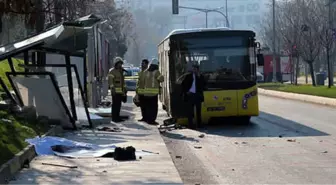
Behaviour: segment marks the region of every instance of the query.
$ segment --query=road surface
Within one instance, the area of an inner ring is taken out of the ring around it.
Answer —
[[[260,104],[261,116],[252,119],[252,124],[248,126],[234,126],[234,123],[222,123],[222,126],[212,126],[200,131],[194,131],[186,129],[169,131],[163,137],[182,179],[185,184],[250,184],[254,183],[303,184],[336,184],[336,109],[294,101],[281,99],[270,97],[260,96]],[[203,138],[199,137],[201,134],[205,134]]]

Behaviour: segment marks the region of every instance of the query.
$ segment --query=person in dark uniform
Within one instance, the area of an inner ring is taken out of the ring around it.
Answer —
[[[125,83],[124,78],[122,64],[123,66],[123,61],[121,57],[116,57],[114,60],[114,68],[109,69],[108,77],[109,89],[110,87],[112,98],[112,121],[115,122],[120,122],[124,121],[120,115],[121,106],[123,101],[124,101],[126,93]]]
[[[188,122],[189,128],[195,128],[194,124],[193,123],[194,115],[194,111],[196,107],[196,128],[200,127],[201,125],[201,105],[204,100],[204,94],[203,94],[205,87],[205,81],[203,76],[199,72],[199,67],[198,63],[192,63],[194,64],[189,64],[189,68],[188,70],[189,72],[185,74],[181,84],[182,88],[182,94],[184,101],[188,103],[187,104],[188,108],[187,107]]]
[[[148,119],[146,117],[146,110],[145,112],[146,106],[146,100],[144,97],[145,84],[146,70],[147,70],[149,65],[149,61],[147,59],[143,59],[141,65],[141,70],[138,74],[138,78],[136,92],[138,96],[140,106],[142,117],[139,121],[145,121],[145,123]]]

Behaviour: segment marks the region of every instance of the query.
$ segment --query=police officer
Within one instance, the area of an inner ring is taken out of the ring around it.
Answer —
[[[147,123],[150,124],[157,124],[156,120],[158,111],[158,95],[160,91],[160,83],[164,81],[164,78],[160,73],[158,69],[158,61],[157,59],[153,59],[149,67],[145,72],[143,75],[144,75],[144,97],[143,97],[145,101],[145,110],[144,112],[146,116],[145,117]]]
[[[146,71],[148,67],[149,63],[150,62],[146,59],[143,59],[141,65],[141,70],[138,74],[138,79],[137,84],[136,91],[138,98],[141,110],[142,117],[143,118],[137,121],[147,121],[146,115],[145,111],[146,113],[146,99],[144,98],[145,78]]]
[[[112,96],[112,121],[115,122],[120,122],[125,121],[121,118],[120,114],[121,106],[123,100],[126,95],[126,91],[124,78],[122,64],[123,66],[123,59],[120,57],[116,57],[113,62],[114,62],[114,68],[109,69],[108,80],[109,88],[110,88]]]

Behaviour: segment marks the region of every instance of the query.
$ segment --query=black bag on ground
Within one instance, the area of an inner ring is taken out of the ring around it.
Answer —
[[[125,148],[123,148],[119,147],[115,148],[114,155],[114,159],[120,161],[132,160],[136,160],[136,156],[135,153],[136,149],[134,147],[130,146],[129,146]]]

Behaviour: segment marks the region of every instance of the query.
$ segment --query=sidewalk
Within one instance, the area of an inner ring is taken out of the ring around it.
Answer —
[[[260,88],[258,88],[258,94],[264,95],[267,96],[271,96],[284,99],[287,99],[299,101],[310,103],[327,106],[336,107],[336,99],[309,95],[294,93],[284,92],[272,90],[268,90]]]
[[[154,152],[160,154],[154,154],[141,156],[137,156],[137,161],[118,162],[112,158],[96,158],[76,159],[62,158],[54,156],[39,156],[32,161],[29,169],[24,169],[17,175],[16,179],[8,184],[183,184],[181,179],[173,163],[165,144],[158,131],[157,126],[152,126],[134,121],[139,118],[140,110],[134,107],[131,103],[123,104],[123,112],[131,116],[129,121],[116,124],[106,124],[109,126],[118,127],[123,131],[119,132],[108,132],[93,130],[82,130],[64,134],[65,138],[77,141],[104,145],[109,144],[115,144],[122,147],[132,146],[139,150],[144,150]],[[79,168],[72,168],[58,167],[47,165],[42,165],[42,163],[47,163],[69,165],[74,165]]]

